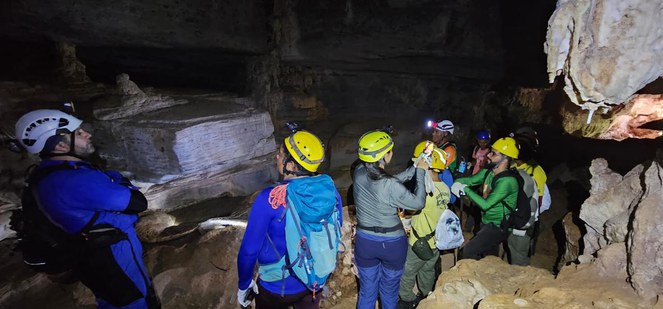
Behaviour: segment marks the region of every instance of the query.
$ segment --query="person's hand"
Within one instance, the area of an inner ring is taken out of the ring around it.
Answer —
[[[424,159],[423,158],[419,160],[418,161],[416,165],[417,168],[422,168],[420,169],[428,170],[430,167],[429,163]]]
[[[250,297],[250,296],[252,292],[255,296],[256,295],[260,292],[258,292],[258,287],[255,281],[251,279],[251,282],[249,286],[244,290],[238,289],[237,296],[237,300],[239,304],[243,307],[248,307],[251,303],[254,297]]]
[[[460,197],[464,195],[465,195],[464,188],[465,190],[466,185],[458,182],[454,182],[451,187],[451,191],[455,196]]]

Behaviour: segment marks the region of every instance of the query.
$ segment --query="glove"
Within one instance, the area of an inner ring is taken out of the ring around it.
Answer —
[[[239,304],[243,307],[247,307],[251,304],[254,295],[258,294],[258,287],[255,281],[251,279],[251,282],[249,286],[244,290],[238,289],[237,296],[237,300]]]
[[[458,197],[465,195],[464,188],[465,190],[466,185],[458,182],[454,182],[451,187],[451,193]]]

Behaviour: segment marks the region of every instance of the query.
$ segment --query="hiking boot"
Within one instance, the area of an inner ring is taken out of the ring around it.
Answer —
[[[399,298],[397,308],[400,309],[409,309],[416,308],[416,305],[414,301],[405,301]]]
[[[422,299],[423,300],[425,297],[421,294],[417,294],[415,300],[412,301],[413,305],[414,306],[410,308],[416,308]]]

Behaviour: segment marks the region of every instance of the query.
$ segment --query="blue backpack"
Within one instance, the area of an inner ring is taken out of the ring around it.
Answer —
[[[280,220],[285,219],[286,252],[279,262],[271,265],[261,266],[261,276],[276,267],[280,267],[282,280],[291,275],[295,276],[304,283],[309,290],[316,291],[323,287],[330,274],[335,270],[337,257],[341,240],[341,228],[339,219],[340,215],[336,206],[337,202],[336,188],[332,179],[327,175],[294,179],[287,184],[286,191],[287,202]],[[268,236],[268,240],[279,257],[279,255],[275,245]],[[267,281],[273,281],[263,277]]]

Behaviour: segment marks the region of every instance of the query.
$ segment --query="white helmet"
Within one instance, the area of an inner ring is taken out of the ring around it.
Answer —
[[[35,154],[41,152],[45,145],[47,139],[58,134],[65,133],[72,133],[81,126],[82,120],[64,112],[57,110],[40,109],[30,112],[22,116],[17,122],[15,128],[16,138],[21,145],[30,153]]]
[[[452,122],[448,120],[443,120],[439,122],[438,122],[434,129],[436,129],[443,132],[448,132],[451,134],[455,133],[454,132],[454,126]]]

